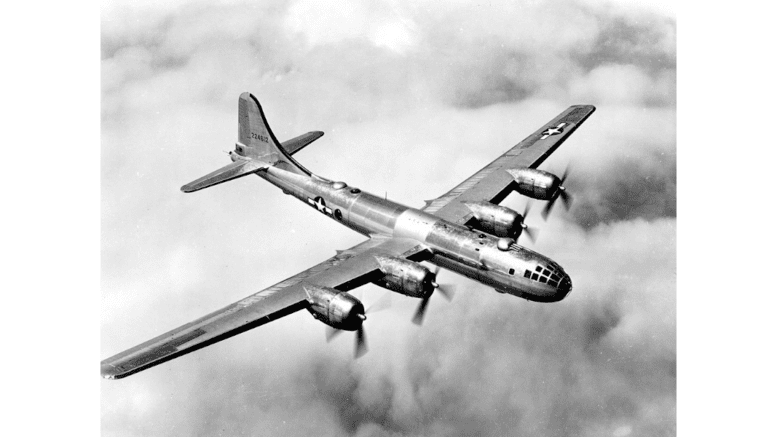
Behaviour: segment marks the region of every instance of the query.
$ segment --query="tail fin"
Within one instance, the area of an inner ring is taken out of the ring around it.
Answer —
[[[240,94],[239,101],[238,139],[236,146],[236,153],[241,156],[265,162],[285,170],[301,174],[308,175],[312,174],[291,157],[274,135],[268,124],[260,104],[256,97],[247,92]]]

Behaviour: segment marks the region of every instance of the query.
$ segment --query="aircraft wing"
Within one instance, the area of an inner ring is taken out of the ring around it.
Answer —
[[[101,366],[101,376],[110,379],[118,379],[132,374],[225,339],[302,309],[308,305],[307,298],[303,285],[318,285],[346,291],[382,277],[375,255],[397,256],[419,260],[427,250],[416,241],[409,239],[375,237],[345,251],[339,251],[337,255],[317,265],[268,288],[198,319],[102,361]]]
[[[422,210],[453,222],[463,224],[471,218],[472,212],[461,202],[468,201],[488,201],[497,204],[504,200],[511,191],[514,180],[506,170],[520,168],[536,168],[552,153],[595,111],[595,107],[590,105],[576,105],[570,107],[552,120],[482,169],[439,198],[429,201]]]

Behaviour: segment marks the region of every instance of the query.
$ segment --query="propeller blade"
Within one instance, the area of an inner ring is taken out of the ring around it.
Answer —
[[[413,323],[420,326],[422,324],[425,313],[429,303],[430,298],[432,293],[430,293],[427,297],[423,298],[420,303],[413,318]]]
[[[328,343],[337,336],[344,331],[328,326],[327,325],[326,332],[326,339],[327,343]]]
[[[547,202],[541,213],[544,220],[547,220],[548,215],[549,215],[553,208],[555,202],[558,198],[558,195]]]
[[[390,308],[391,304],[391,298],[392,292],[387,292],[377,300],[366,309],[365,313],[374,313]]]
[[[360,326],[356,332],[355,341],[355,348],[354,353],[355,359],[357,359],[364,355],[368,350],[367,342],[366,337],[365,331],[363,326]]]
[[[572,197],[566,190],[561,190],[559,196],[561,197],[566,209],[569,210],[571,206],[573,198]]]
[[[444,298],[450,302],[454,296],[456,287],[454,284],[440,284],[435,290],[441,293]]]
[[[525,233],[532,243],[536,243],[536,239],[539,232],[539,229],[538,229],[534,227],[525,226],[523,229],[524,234]]]
[[[527,200],[523,213],[523,219],[524,221],[531,209],[531,206],[532,202],[528,201]]]
[[[560,185],[563,185],[564,182],[567,178],[571,172],[571,165],[567,165],[566,169],[565,170],[560,179]]]

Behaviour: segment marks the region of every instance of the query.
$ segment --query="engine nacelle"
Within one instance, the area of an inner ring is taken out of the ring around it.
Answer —
[[[382,279],[374,281],[375,284],[393,291],[413,297],[422,298],[426,296],[434,290],[434,282],[435,276],[426,268],[415,262],[404,259],[391,257],[377,256],[376,258],[380,265],[380,270],[385,274]]]
[[[514,210],[487,202],[463,202],[473,214],[478,223],[478,229],[499,237],[516,238],[522,233],[522,227],[523,217]]]
[[[308,296],[308,300],[309,304],[308,309],[315,318],[335,328],[344,330],[353,331],[359,329],[366,318],[363,304],[357,299],[348,293],[339,291],[328,287],[309,286],[305,286]]]
[[[528,168],[523,168],[519,169],[512,169],[508,171],[513,177],[517,184],[516,191],[531,198],[542,200],[550,200],[554,198],[558,192],[561,185],[561,180],[553,174],[545,171]]]

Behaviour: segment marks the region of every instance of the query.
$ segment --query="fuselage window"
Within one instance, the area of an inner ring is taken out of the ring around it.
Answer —
[[[509,268],[509,273],[510,275],[514,275],[515,271],[515,269],[511,268],[510,270]]]
[[[350,191],[351,193],[356,194],[360,193],[361,191],[360,189],[356,188],[352,188]]]

